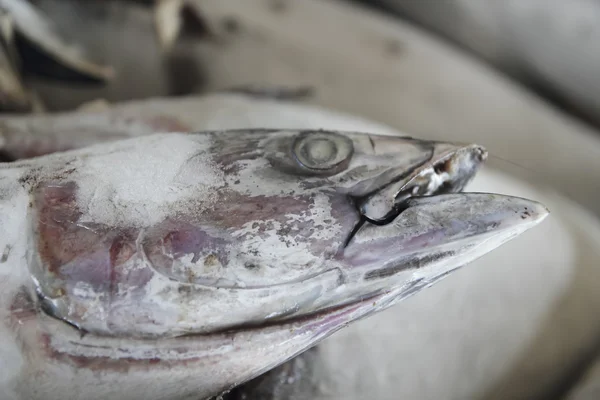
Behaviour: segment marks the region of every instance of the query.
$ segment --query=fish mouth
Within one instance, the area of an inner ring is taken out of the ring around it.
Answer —
[[[365,223],[381,226],[389,224],[409,206],[409,200],[413,198],[435,196],[444,194],[461,192],[475,176],[487,159],[488,151],[481,145],[427,141],[419,141],[422,147],[426,146],[430,156],[424,158],[418,163],[406,172],[401,173],[384,185],[369,194],[357,197],[350,195],[360,215],[359,220],[344,242],[344,248],[348,245]]]

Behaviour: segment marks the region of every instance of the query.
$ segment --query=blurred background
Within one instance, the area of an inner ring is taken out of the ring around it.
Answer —
[[[446,287],[431,292],[329,339],[305,356],[310,363],[292,366],[311,383],[281,387],[279,371],[253,382],[233,396],[251,399],[301,398],[478,399],[600,399],[600,363],[595,363],[600,347],[600,41],[600,0],[243,0],[1,0],[0,131],[6,133],[14,120],[25,121],[20,130],[36,117],[60,117],[76,135],[80,113],[126,112],[131,116],[153,113],[161,116],[173,108],[191,130],[195,106],[212,116],[226,109],[250,121],[252,107],[236,100],[203,101],[221,93],[238,94],[248,101],[268,101],[353,116],[418,137],[481,143],[491,152],[490,171],[481,187],[519,193],[535,193],[551,204],[554,220],[542,234],[486,259],[486,267],[449,280]],[[43,130],[56,120],[42,120],[35,129]],[[184,108],[168,100],[187,99]]]
[[[396,17],[434,34],[446,44],[458,47],[523,85],[565,111],[597,126],[600,122],[599,80],[597,76],[600,66],[600,26],[600,5],[595,0],[529,0],[525,1],[429,0],[425,1],[403,0],[355,0],[355,4],[374,9],[390,17]],[[217,39],[223,33],[232,42],[235,34],[244,34],[243,27],[234,17],[215,20],[202,14],[203,1],[143,0],[105,1],[83,0],[30,0],[47,18],[52,20],[60,39],[70,44],[76,44],[87,59],[112,67],[118,74],[108,83],[104,82],[101,89],[82,86],[51,97],[51,91],[62,89],[62,82],[39,81],[38,76],[26,76],[41,93],[45,104],[50,111],[72,108],[82,101],[102,97],[111,101],[126,100],[155,95],[181,95],[214,88],[209,73],[201,68],[204,60],[211,57],[210,48],[218,46]],[[156,7],[162,2],[163,33],[165,37],[171,34],[170,44],[161,46],[156,30]],[[285,0],[267,0],[265,6],[284,17],[290,2]],[[182,20],[177,22],[173,10],[176,6],[182,9]],[[27,52],[25,62],[37,63],[39,59]]]

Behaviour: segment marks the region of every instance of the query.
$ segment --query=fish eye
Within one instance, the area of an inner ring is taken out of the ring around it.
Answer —
[[[295,140],[292,146],[292,153],[300,165],[315,172],[322,173],[336,173],[341,171],[346,168],[353,153],[353,144],[352,140],[342,135],[332,132],[313,131],[309,132],[302,132]]]

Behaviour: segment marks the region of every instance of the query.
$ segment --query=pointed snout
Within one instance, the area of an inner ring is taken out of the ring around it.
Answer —
[[[356,274],[360,273],[366,281],[400,275],[404,276],[403,272],[409,272],[412,279],[429,279],[471,262],[535,226],[545,219],[549,213],[545,206],[537,202],[521,198],[496,194],[482,193],[460,193],[408,199],[406,209],[388,225],[380,226],[365,224],[358,232],[345,250],[344,257]]]

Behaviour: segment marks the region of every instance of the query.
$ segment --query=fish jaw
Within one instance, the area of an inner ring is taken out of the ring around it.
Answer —
[[[411,294],[436,282],[462,266],[466,265],[539,224],[550,214],[547,208],[538,202],[517,197],[486,193],[456,193],[425,197],[412,198],[406,202],[406,209],[390,223],[382,227],[367,223],[361,226],[340,256],[345,261],[349,285],[344,293],[345,301],[362,298],[365,292],[379,293],[397,287],[406,294]],[[330,300],[322,299],[324,303],[328,301],[339,302],[341,298]],[[406,297],[401,294],[396,300]]]

